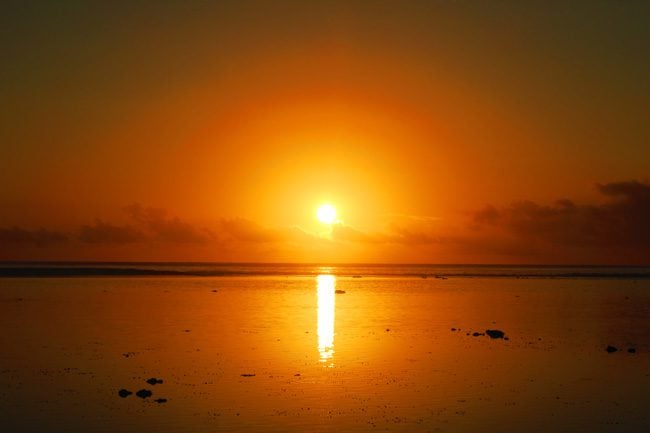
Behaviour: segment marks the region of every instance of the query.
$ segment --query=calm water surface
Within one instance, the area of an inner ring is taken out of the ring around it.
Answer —
[[[134,432],[145,430],[164,432],[325,432],[329,431],[450,432],[646,432],[650,423],[650,280],[642,278],[420,278],[403,275],[358,278],[340,275],[305,276],[0,278],[0,431],[13,432]],[[152,390],[152,398],[118,397],[121,388],[133,391]],[[471,335],[488,329],[504,330],[507,340]],[[154,376],[164,383],[151,386],[144,381]],[[618,348],[617,353],[606,353],[607,344]]]

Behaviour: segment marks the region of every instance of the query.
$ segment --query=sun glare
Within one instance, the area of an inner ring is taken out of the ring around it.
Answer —
[[[337,218],[337,212],[334,206],[330,204],[322,204],[317,210],[316,215],[318,219],[321,223],[328,224],[332,224],[336,222]]]

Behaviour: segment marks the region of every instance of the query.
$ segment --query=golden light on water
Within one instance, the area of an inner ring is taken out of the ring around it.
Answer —
[[[324,363],[330,362],[334,352],[334,332],[335,310],[335,276],[331,275],[318,275],[317,280],[317,305],[318,310],[317,314],[318,318],[317,328],[318,340],[318,350],[320,354],[320,361]]]

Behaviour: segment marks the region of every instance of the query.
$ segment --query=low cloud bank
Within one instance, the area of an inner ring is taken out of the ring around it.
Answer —
[[[650,184],[632,181],[596,185],[598,190],[605,200],[605,203],[581,205],[567,199],[559,200],[552,205],[541,205],[528,201],[520,201],[499,209],[490,205],[474,213],[473,220],[478,230],[494,228],[498,228],[522,238],[542,240],[557,246],[584,247],[611,247],[649,250],[650,246]]]
[[[353,249],[362,257],[381,257],[363,255],[363,251],[401,251],[403,255],[385,256],[386,260],[409,261],[422,257],[430,262],[453,261],[479,262],[598,263],[650,263],[650,184],[637,181],[627,181],[595,185],[602,199],[596,204],[579,204],[569,199],[561,199],[550,205],[539,204],[531,201],[518,201],[505,206],[487,205],[467,215],[465,220],[455,220],[455,225],[438,218],[398,215],[393,217],[382,231],[368,231],[342,224],[334,225],[329,237],[318,236],[296,227],[271,228],[243,218],[221,219],[212,222],[209,227],[202,227],[168,214],[165,210],[133,204],[124,208],[128,222],[120,224],[97,219],[92,223],[68,232],[44,228],[30,229],[17,226],[0,228],[0,246],[4,252],[2,259],[12,259],[11,251],[18,249],[48,250],[55,258],[57,249],[79,250],[81,260],[83,248],[117,247],[128,248],[146,245],[175,245],[185,249],[207,247],[206,251],[222,251],[224,260],[229,260],[228,251],[238,251],[239,256],[232,256],[237,260],[246,259],[247,251],[259,253],[250,260],[275,259],[274,254],[284,253],[281,259],[301,261],[300,252],[310,250],[316,258],[319,248],[329,249],[331,253]]]

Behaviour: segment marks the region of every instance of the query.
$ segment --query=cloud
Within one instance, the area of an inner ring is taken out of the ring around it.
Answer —
[[[200,229],[176,217],[172,218],[167,217],[166,210],[157,208],[145,207],[137,203],[124,207],[127,214],[147,233],[150,240],[175,243],[204,243],[210,240],[215,240],[215,235],[210,231],[206,229]]]
[[[393,214],[382,230],[364,230],[344,224],[335,224],[327,238],[295,227],[268,227],[243,218],[217,219],[206,228],[167,214],[165,210],[134,204],[124,208],[129,220],[117,223],[100,219],[68,232],[42,228],[30,229],[17,226],[0,229],[0,245],[6,257],[42,257],[32,248],[48,247],[46,257],[97,257],[115,251],[121,257],[126,254],[135,259],[146,259],[154,254],[157,259],[177,259],[190,257],[194,260],[335,260],[416,261],[486,263],[594,263],[648,264],[650,251],[650,184],[636,181],[626,181],[595,185],[601,199],[596,203],[584,204],[565,198],[550,204],[541,204],[525,200],[502,206],[491,204],[458,218],[441,218]],[[166,247],[151,249],[151,245],[159,246],[164,243]]]
[[[11,246],[27,245],[30,246],[44,247],[56,245],[64,243],[68,241],[68,236],[61,232],[41,228],[36,230],[30,230],[15,226],[8,228],[0,228],[0,245]]]
[[[476,230],[498,229],[521,238],[534,239],[560,247],[599,248],[617,248],[641,250],[650,250],[650,184],[632,181],[596,185],[597,189],[606,201],[600,204],[577,204],[567,199],[560,200],[551,205],[542,205],[529,201],[519,201],[498,209],[493,206],[488,206],[474,213],[473,220]]]
[[[337,224],[332,227],[331,239],[335,241],[345,242],[362,243],[375,244],[387,242],[387,237],[381,233],[367,233],[347,225]]]
[[[368,232],[343,224],[339,224],[332,227],[332,240],[345,242],[371,244],[425,245],[438,243],[442,240],[439,233],[441,227],[439,218],[412,216],[399,215],[393,217],[386,230],[380,231]]]
[[[626,181],[595,185],[603,200],[596,204],[580,204],[565,198],[548,205],[540,204],[527,200],[518,201],[506,206],[488,205],[469,214],[469,219],[457,220],[453,224],[440,218],[409,216],[400,215],[392,220],[383,231],[367,232],[345,225],[334,226],[331,240],[351,244],[361,244],[400,248],[407,254],[417,252],[430,252],[432,257],[458,257],[462,261],[477,262],[551,263],[646,263],[650,253],[650,184],[636,181]]]
[[[98,219],[94,225],[82,225],[78,238],[81,242],[93,244],[125,244],[138,242],[147,238],[142,231],[129,225],[119,226],[104,222]]]
[[[436,244],[441,242],[441,238],[438,234],[439,227],[429,222],[425,222],[423,223],[406,225],[394,223],[390,225],[390,230],[386,238],[389,242],[404,245],[421,245]]]
[[[249,220],[241,218],[236,218],[232,219],[224,219],[220,221],[219,228],[219,234],[228,240],[232,240],[255,243],[264,243],[279,242],[284,240],[282,233],[278,230],[270,229],[259,225]]]

